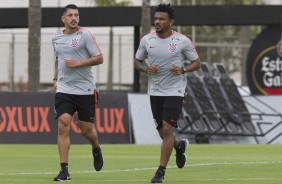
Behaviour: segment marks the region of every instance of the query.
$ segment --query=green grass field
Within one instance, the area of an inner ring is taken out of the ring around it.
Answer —
[[[182,169],[176,168],[174,152],[171,158],[166,173],[164,183],[177,184],[177,183],[194,184],[282,184],[282,145],[216,145],[212,144],[208,145],[199,145],[193,144],[188,147],[187,153],[189,158],[187,165]],[[92,163],[91,149],[89,145],[72,145],[70,153],[69,170],[72,178],[71,183],[76,184],[128,184],[149,183],[159,163],[159,145],[102,145],[105,162],[104,169],[100,172],[95,172]],[[59,167],[57,149],[56,145],[0,145],[0,184],[12,183],[29,184],[57,183],[51,180],[59,171]]]

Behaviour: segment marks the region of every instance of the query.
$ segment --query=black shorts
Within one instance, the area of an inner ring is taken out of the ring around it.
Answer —
[[[89,122],[95,122],[95,106],[97,105],[98,99],[98,94],[95,90],[93,95],[77,95],[61,93],[56,93],[55,98],[55,107],[56,119],[63,114],[66,113],[70,114],[72,117],[77,111],[78,119],[79,120]]]
[[[162,126],[163,120],[176,128],[177,128],[177,122],[179,118],[182,111],[183,103],[184,98],[179,96],[150,96],[150,100],[153,117],[155,120],[156,125],[157,127],[155,128],[160,129],[163,125]]]

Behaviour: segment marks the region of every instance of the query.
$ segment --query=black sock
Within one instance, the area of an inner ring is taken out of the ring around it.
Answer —
[[[166,169],[167,168],[163,166],[159,166],[158,170],[162,171],[164,173]]]
[[[68,172],[68,163],[63,163],[59,164],[61,165],[61,170],[64,171]]]
[[[92,151],[93,153],[97,153],[101,152],[101,149],[99,145],[97,148],[93,148]]]

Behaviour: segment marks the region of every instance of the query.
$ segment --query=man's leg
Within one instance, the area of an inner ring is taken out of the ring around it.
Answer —
[[[174,148],[176,151],[176,164],[178,168],[183,168],[185,166],[187,159],[187,157],[185,153],[187,148],[189,144],[189,143],[188,139],[177,140],[177,139],[173,133],[174,141]],[[161,138],[162,140],[163,138],[162,131],[163,131],[161,127],[158,131]]]
[[[174,134],[174,147],[176,150],[179,146],[179,141],[178,140],[175,136]],[[160,138],[163,139],[162,133],[162,129],[161,127],[158,131]]]
[[[164,103],[163,120],[167,122],[170,125],[176,128],[177,128],[177,122],[179,118],[182,111],[183,105],[183,97],[167,97],[165,102]],[[187,147],[189,143],[187,139],[183,139],[179,141],[176,138],[174,134],[173,133],[174,141],[174,147],[176,151],[176,164],[178,168],[182,168],[184,167],[187,160],[187,158],[185,152]]]
[[[175,141],[175,137],[174,132],[175,128],[169,124],[164,121],[163,122],[162,127],[158,130],[159,132],[159,134],[163,141],[162,140],[161,148],[160,165],[157,171],[151,181],[151,183],[162,183],[164,179],[165,172],[167,164],[168,164],[172,151],[174,147]]]
[[[103,167],[104,162],[101,149],[98,142],[98,138],[97,133],[94,127],[94,124],[90,122],[83,121],[79,121],[79,125],[83,136],[91,143],[92,147],[92,151],[94,162],[94,167],[96,171],[100,171]]]
[[[160,165],[166,167],[170,158],[172,151],[174,147],[174,139],[175,141],[174,132],[175,128],[167,123],[165,122],[163,122],[162,132],[163,140],[161,147],[161,152]]]
[[[99,146],[98,142],[98,138],[97,133],[94,127],[94,124],[89,122],[83,121],[78,120],[80,121],[78,121],[80,129],[82,134],[91,144],[93,148],[97,148]]]
[[[176,164],[178,168],[183,168],[185,166],[187,159],[187,157],[185,153],[187,148],[189,144],[189,143],[188,139],[183,139],[179,141],[175,136],[174,134],[174,148],[176,151]],[[162,133],[162,129],[161,127],[158,131],[161,138],[163,139]]]
[[[174,141],[174,148],[176,151],[176,164],[178,168],[183,168],[185,166],[187,159],[187,157],[185,153],[187,148],[189,144],[189,143],[188,139],[177,140],[177,139],[173,133]],[[163,138],[162,131],[163,131],[161,127],[158,131],[161,138],[162,140]]]
[[[63,113],[58,119],[58,136],[57,140],[59,155],[60,159],[61,169],[60,173],[54,179],[54,181],[61,181],[70,180],[70,177],[68,171],[68,158],[70,146],[70,139],[69,135],[72,118],[72,116],[66,113]]]

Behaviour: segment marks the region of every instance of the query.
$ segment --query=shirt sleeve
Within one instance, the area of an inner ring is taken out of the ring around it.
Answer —
[[[143,37],[140,42],[138,49],[135,55],[136,59],[141,60],[141,61],[146,59],[148,53],[147,52],[145,42],[145,38]]]
[[[193,61],[199,58],[199,56],[196,50],[193,45],[192,41],[188,38],[186,36],[186,40],[184,40],[184,46],[183,53],[185,56],[189,61]]]
[[[85,45],[88,51],[91,56],[96,56],[102,54],[102,52],[99,45],[96,40],[96,39],[92,33],[88,31],[87,31],[85,35]]]

